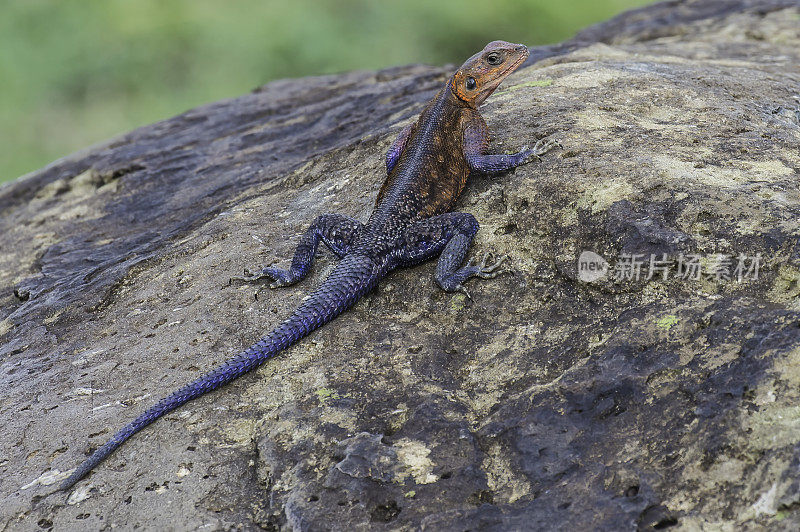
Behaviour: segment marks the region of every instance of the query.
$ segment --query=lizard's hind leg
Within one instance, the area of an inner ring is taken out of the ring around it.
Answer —
[[[316,219],[303,235],[295,251],[291,266],[288,270],[274,267],[265,267],[257,273],[252,275],[246,270],[246,277],[235,277],[231,279],[243,282],[258,282],[266,278],[274,281],[269,285],[273,288],[291,285],[305,278],[310,270],[320,240],[340,258],[346,254],[350,246],[364,225],[354,219],[339,214],[325,214]]]
[[[462,266],[479,225],[474,216],[468,213],[455,212],[436,216],[417,222],[405,231],[403,246],[398,251],[398,258],[403,266],[412,265],[439,255],[435,273],[435,278],[440,287],[447,292],[459,291],[470,297],[463,284],[470,277],[491,278],[499,274],[498,268],[508,257],[502,256],[495,262],[488,264],[491,254],[485,254],[480,265],[474,265],[471,261]]]

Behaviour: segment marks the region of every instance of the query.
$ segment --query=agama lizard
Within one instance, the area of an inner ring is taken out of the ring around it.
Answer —
[[[471,213],[450,212],[463,189],[470,171],[493,173],[509,170],[548,151],[556,143],[540,141],[532,148],[509,155],[490,155],[485,153],[488,147],[488,127],[477,109],[506,77],[520,66],[530,53],[525,46],[496,40],[466,61],[427,105],[415,123],[404,128],[386,154],[386,168],[388,176],[378,194],[374,210],[366,224],[342,215],[328,214],[318,217],[302,237],[288,270],[268,267],[246,281],[271,278],[273,287],[292,285],[307,276],[318,245],[322,241],[341,259],[325,281],[285,320],[259,341],[213,370],[161,400],[119,431],[64,480],[59,489],[69,489],[134,434],[163,415],[247,373],[348,309],[392,270],[413,265],[439,255],[434,278],[446,292],[460,291],[466,293],[463,283],[471,277],[488,278],[495,276],[505,256],[489,265],[487,253],[479,266],[470,262],[462,266],[479,224]]]

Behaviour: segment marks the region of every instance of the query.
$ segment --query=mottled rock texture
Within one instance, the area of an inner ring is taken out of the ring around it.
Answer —
[[[800,8],[797,1],[693,1],[661,3],[589,29],[568,43],[534,50],[529,66],[512,75],[483,109],[499,151],[511,151],[549,135],[564,145],[541,161],[494,178],[473,176],[458,209],[474,213],[482,225],[473,252],[509,253],[513,275],[469,283],[473,299],[442,293],[432,280],[433,263],[394,273],[350,311],[262,368],[158,421],[126,444],[69,494],[47,495],[65,472],[145,407],[252,342],[289,312],[334,263],[324,251],[310,280],[281,290],[228,286],[229,277],[274,260],[286,264],[297,236],[320,213],[339,212],[366,220],[383,177],[383,153],[396,133],[445,80],[447,69],[418,66],[269,83],[252,94],[196,109],[64,159],[0,190],[0,530],[195,529],[396,530],[641,529],[724,530],[800,528]],[[698,255],[707,271],[722,257],[761,256],[759,276],[682,278],[673,263],[649,278],[581,281],[576,258],[586,249],[602,255],[615,269],[622,253],[659,258]]]

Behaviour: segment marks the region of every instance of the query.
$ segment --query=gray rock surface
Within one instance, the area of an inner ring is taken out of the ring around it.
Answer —
[[[285,316],[334,263],[322,252],[312,279],[281,291],[227,285],[228,278],[252,267],[289,257],[298,234],[320,213],[339,212],[366,219],[383,176],[383,153],[395,134],[445,80],[447,69],[416,66],[270,83],[252,94],[193,110],[69,157],[0,189],[0,494],[0,530],[197,529],[377,530],[664,529],[696,530],[798,529],[800,518],[800,5],[786,1],[675,1],[637,10],[585,31],[568,43],[534,50],[532,65],[511,76],[484,108],[498,151],[515,150],[546,135],[559,139],[564,148],[502,177],[473,177],[459,206],[482,222],[473,252],[509,253],[513,274],[471,283],[472,301],[439,291],[432,279],[433,264],[394,273],[353,309],[252,374],[167,416],[135,437],[68,494],[47,495],[59,479],[116,430],[157,399],[249,344]],[[649,279],[615,279],[624,254],[673,259],[698,255],[706,272],[728,256],[733,279],[712,275],[683,279],[674,262]],[[588,249],[611,263],[610,275],[593,282],[582,282],[576,259]],[[758,256],[760,269],[736,278],[739,256]]]

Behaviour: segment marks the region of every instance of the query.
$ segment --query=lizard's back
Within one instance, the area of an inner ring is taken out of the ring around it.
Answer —
[[[464,157],[462,136],[463,124],[471,110],[463,106],[453,97],[448,84],[444,86],[423,111],[414,126],[407,145],[394,168],[384,183],[378,195],[376,208],[366,226],[376,230],[393,228],[449,211],[464,188],[470,170]]]

